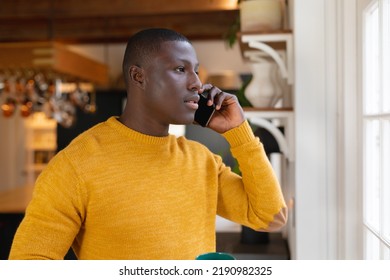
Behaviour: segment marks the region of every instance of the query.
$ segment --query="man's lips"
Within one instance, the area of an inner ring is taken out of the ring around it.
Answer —
[[[188,107],[192,109],[197,110],[199,106],[198,103],[199,99],[200,99],[198,95],[195,96],[187,99],[184,102]]]

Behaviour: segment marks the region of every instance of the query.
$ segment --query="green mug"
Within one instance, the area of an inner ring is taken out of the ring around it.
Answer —
[[[195,260],[236,260],[236,258],[232,255],[228,253],[220,252],[209,252],[197,256]]]

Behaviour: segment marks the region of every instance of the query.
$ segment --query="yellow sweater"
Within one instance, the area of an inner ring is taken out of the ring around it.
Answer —
[[[66,148],[55,156],[37,180],[32,201],[26,211],[26,215],[16,233],[9,259],[62,259],[71,245],[79,259],[193,259],[199,254],[215,250],[215,224],[216,214],[236,222],[258,229],[265,229],[285,204],[279,185],[260,143],[253,133],[247,122],[223,135],[231,145],[232,154],[237,158],[243,175],[243,180],[224,165],[220,157],[213,154],[200,143],[172,135],[165,137],[154,137],[141,134],[126,127],[113,117],[97,125],[79,136]]]

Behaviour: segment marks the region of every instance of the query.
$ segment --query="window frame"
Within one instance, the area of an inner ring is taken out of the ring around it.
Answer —
[[[362,38],[361,43],[362,74],[361,97],[361,117],[360,121],[362,148],[362,175],[363,229],[363,259],[390,259],[390,206],[385,202],[390,200],[389,177],[384,166],[389,166],[390,148],[390,106],[385,102],[389,99],[384,88],[388,88],[387,72],[390,66],[390,56],[388,51],[390,46],[390,28],[384,29],[384,21],[390,23],[390,0],[374,0],[368,1],[362,0],[362,8],[359,12],[362,20],[361,27]],[[376,131],[370,130],[371,124],[377,124]],[[368,185],[367,182],[377,181],[376,186]],[[377,23],[373,22],[375,14],[377,10]],[[377,151],[368,149],[376,146]],[[386,17],[382,16],[388,7]],[[370,24],[377,24],[377,29]],[[368,99],[374,96],[374,100]]]

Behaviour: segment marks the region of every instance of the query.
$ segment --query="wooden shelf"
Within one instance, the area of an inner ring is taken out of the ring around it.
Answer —
[[[47,165],[48,164],[35,164],[31,166],[27,166],[26,169],[27,172],[35,172],[40,173]]]
[[[260,31],[243,31],[237,32],[238,37],[239,36],[244,35],[261,35],[278,34],[291,34],[292,32],[292,30],[290,29],[281,29],[279,30]]]
[[[48,144],[26,144],[26,148],[27,150],[42,151],[56,151],[57,147],[57,145],[52,143]]]
[[[243,56],[243,52],[246,51],[253,49],[248,45],[248,42],[243,42],[242,37],[245,36],[260,36],[264,37],[269,35],[273,36],[277,35],[278,36],[288,34],[292,34],[292,30],[279,30],[277,31],[271,31],[267,32],[263,31],[240,32],[237,33],[238,40],[240,43],[240,47],[242,55],[245,60],[248,60],[248,58]],[[267,43],[274,49],[279,50],[285,50],[286,48],[286,42],[284,41],[271,41]]]
[[[293,108],[292,107],[280,108],[271,107],[265,108],[266,107],[261,108],[257,107],[243,107],[244,112],[254,112],[252,111],[261,112],[269,112],[267,111],[276,112],[292,112],[293,110]]]

